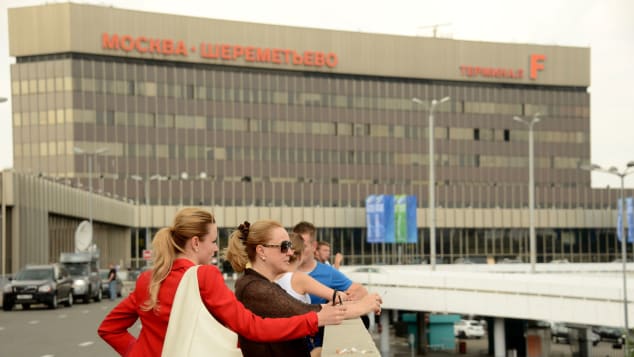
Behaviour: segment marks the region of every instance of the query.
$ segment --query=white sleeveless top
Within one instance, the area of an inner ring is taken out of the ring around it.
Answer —
[[[294,272],[288,272],[283,275],[277,280],[275,282],[281,287],[290,295],[294,298],[308,304],[312,303],[311,302],[310,295],[307,293],[302,295],[295,291],[292,287],[291,280]]]

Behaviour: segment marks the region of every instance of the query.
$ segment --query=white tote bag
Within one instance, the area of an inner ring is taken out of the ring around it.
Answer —
[[[237,346],[237,335],[218,322],[207,309],[201,300],[197,274],[198,266],[194,266],[187,270],[178,286],[172,307],[162,353],[162,357],[177,357],[220,356],[227,357],[242,356],[241,350]]]

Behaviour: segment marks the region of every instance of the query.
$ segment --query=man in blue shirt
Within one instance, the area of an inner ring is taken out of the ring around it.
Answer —
[[[324,285],[336,290],[346,292],[350,300],[357,300],[368,294],[367,289],[360,284],[353,282],[342,273],[331,266],[319,262],[315,260],[315,252],[317,248],[316,231],[315,226],[311,223],[303,221],[299,223],[293,228],[293,232],[298,233],[304,241],[304,250],[302,253],[302,263],[297,269],[306,273]],[[320,348],[323,344],[323,328],[320,328],[319,333],[313,338],[314,348]],[[312,304],[322,304],[327,302],[327,300],[316,296],[310,295]]]

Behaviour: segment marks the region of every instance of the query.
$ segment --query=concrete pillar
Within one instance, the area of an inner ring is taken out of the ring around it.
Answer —
[[[575,326],[569,328],[570,332],[570,343],[578,343],[579,350],[578,357],[590,357],[592,354],[593,345],[592,344],[592,329],[587,326]]]
[[[417,312],[418,339],[417,353],[419,354],[426,355],[428,343],[427,338],[427,330],[426,326],[428,321],[426,318],[427,312]]]
[[[380,318],[381,328],[382,328],[380,336],[380,348],[382,356],[389,356],[390,347],[389,340],[389,325],[390,327],[389,318],[389,311],[382,311]]]
[[[375,319],[376,315],[372,312],[371,312],[367,314],[369,320],[369,324],[368,331],[373,332],[375,331],[376,324]]]
[[[493,337],[494,341],[494,357],[506,357],[506,346],[505,339],[506,341],[505,330],[505,322],[503,318],[494,318],[494,333]]]

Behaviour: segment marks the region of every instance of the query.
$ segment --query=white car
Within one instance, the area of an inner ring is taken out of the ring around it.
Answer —
[[[479,321],[473,320],[460,320],[454,324],[454,334],[456,337],[467,338],[480,338],[484,336],[485,332],[483,326]]]

